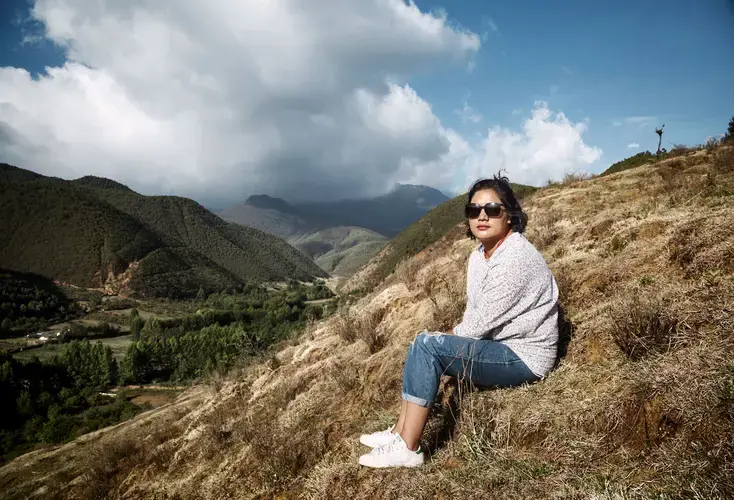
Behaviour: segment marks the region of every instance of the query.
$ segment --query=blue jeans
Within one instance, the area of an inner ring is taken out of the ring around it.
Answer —
[[[494,340],[479,340],[442,333],[431,333],[424,331],[411,343],[404,366],[402,396],[404,400],[426,407],[432,407],[438,390],[441,375],[446,375],[462,378],[476,386],[491,387],[512,387],[540,380],[511,349],[502,343]]]

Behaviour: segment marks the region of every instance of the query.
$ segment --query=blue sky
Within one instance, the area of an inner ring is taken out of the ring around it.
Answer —
[[[335,55],[328,65],[350,72],[348,93],[333,96],[335,102],[360,95],[360,89],[367,89],[365,105],[378,110],[380,99],[405,107],[376,117],[383,128],[373,141],[354,145],[354,136],[325,134],[324,148],[316,147],[311,129],[273,118],[270,136],[259,130],[251,146],[206,160],[206,148],[192,150],[196,160],[184,168],[173,150],[192,139],[167,131],[171,149],[153,147],[135,156],[139,142],[119,143],[131,133],[128,129],[94,141],[93,148],[80,139],[106,127],[83,114],[84,123],[67,127],[79,134],[65,134],[65,120],[25,122],[39,96],[72,96],[56,74],[42,90],[5,72],[14,94],[10,107],[0,108],[0,123],[9,129],[5,136],[17,138],[10,146],[0,141],[0,160],[35,165],[39,171],[71,177],[88,172],[124,180],[141,191],[178,193],[207,199],[232,186],[207,178],[243,172],[236,192],[227,191],[228,200],[258,191],[307,198],[309,191],[323,197],[377,193],[394,181],[425,183],[449,192],[459,191],[490,162],[513,141],[507,134],[522,134],[536,101],[546,101],[552,120],[562,112],[571,125],[586,122],[578,151],[600,151],[593,159],[568,162],[594,173],[625,157],[657,146],[655,127],[665,123],[664,146],[680,143],[694,145],[723,132],[734,110],[734,3],[730,0],[681,0],[662,3],[644,0],[593,2],[577,0],[550,2],[540,0],[439,2],[416,0],[420,13],[409,13],[415,20],[431,12],[448,18],[439,33],[394,34],[396,41],[390,50],[372,41],[386,55],[384,64],[368,59],[375,75],[390,74],[390,57],[405,57],[406,67],[429,41],[441,41],[426,51],[436,64],[417,64],[404,80],[417,96],[399,88],[377,89],[368,68],[353,67]],[[106,21],[129,19],[110,8],[88,23],[98,29],[83,32],[80,24],[69,28],[60,20],[58,4],[71,13],[87,13],[82,1],[39,0],[39,20],[31,20],[27,0],[6,0],[0,4],[0,69],[24,68],[37,78],[47,66],[63,66],[67,51],[42,36],[45,22],[57,41],[71,38],[82,66],[63,74],[80,83],[95,75],[109,77],[93,94],[86,89],[63,109],[46,103],[48,113],[69,117],[68,107],[98,111],[101,89],[113,89],[109,102],[130,104],[123,115],[132,131],[157,123],[167,92],[143,96],[138,89],[160,86],[163,76],[152,79],[156,64],[132,76],[112,47],[108,52],[91,50],[107,42]],[[325,108],[308,122],[326,126],[335,120],[346,131],[349,106],[330,115],[331,106],[314,86],[307,97]],[[349,14],[391,27],[390,15],[381,3]],[[517,178],[535,184],[569,169],[562,165],[529,173],[532,163]],[[531,149],[547,143],[524,137],[526,151],[509,153],[501,166],[543,153]],[[282,38],[270,40],[265,36],[231,47],[234,55],[257,46],[282,48]],[[321,26],[324,12],[316,12],[301,24],[317,32],[334,26]],[[395,136],[395,125],[383,121],[392,116],[418,116]],[[212,42],[212,35],[189,25],[187,36],[203,44]],[[273,109],[274,103],[237,102],[226,109]],[[333,193],[313,180],[333,166]],[[482,145],[492,127],[505,133],[503,140],[491,147]],[[181,101],[181,110],[207,123],[215,119]],[[272,149],[241,161],[241,156],[272,139]],[[177,121],[170,115],[171,131],[191,130],[197,123]],[[336,34],[348,50],[361,54],[348,32]],[[31,154],[50,142],[39,130],[50,131],[54,146],[41,156]],[[302,90],[314,83],[331,83],[322,76],[305,75]],[[279,70],[290,76],[286,51],[268,60],[283,61]],[[246,126],[230,136],[240,141],[256,135]],[[128,26],[116,38],[128,36],[131,55],[136,49]],[[275,145],[291,144],[306,135],[305,143],[279,151]],[[377,152],[374,159],[362,153],[343,158],[350,150]],[[91,151],[110,162],[86,161]],[[474,46],[460,35],[469,31],[478,43]],[[228,82],[228,89],[243,79],[241,73]],[[130,174],[130,163],[140,164],[139,172]],[[300,111],[302,107],[271,113],[275,115]],[[213,144],[227,133],[202,140]],[[430,182],[447,169],[454,173]],[[171,17],[172,26],[184,21]],[[199,74],[215,74],[203,67]],[[118,160],[121,166],[104,168]],[[215,128],[229,126],[219,120]],[[283,177],[299,180],[287,184]]]
[[[450,18],[487,38],[476,59],[476,69],[470,73],[448,73],[442,78],[435,75],[411,81],[416,90],[433,105],[439,117],[465,131],[452,115],[457,88],[469,93],[469,105],[482,115],[484,122],[517,127],[521,121],[512,111],[528,108],[534,99],[546,100],[551,108],[561,110],[573,120],[590,119],[586,142],[604,149],[604,157],[597,169],[630,154],[627,144],[636,143],[654,152],[658,138],[653,129],[665,123],[664,144],[678,143],[695,144],[704,142],[706,137],[724,132],[734,112],[734,4],[726,0],[675,0],[663,3],[645,0],[601,1],[567,0],[553,3],[541,0],[513,2],[453,2],[447,12]],[[418,1],[423,9],[441,9],[446,3]],[[655,117],[649,120],[624,121],[631,117]]]

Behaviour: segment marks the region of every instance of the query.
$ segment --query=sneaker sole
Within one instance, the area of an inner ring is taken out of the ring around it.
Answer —
[[[412,464],[387,465],[379,465],[363,463],[360,459],[359,464],[369,468],[396,468],[398,467],[411,468],[419,467],[425,464],[423,462]]]

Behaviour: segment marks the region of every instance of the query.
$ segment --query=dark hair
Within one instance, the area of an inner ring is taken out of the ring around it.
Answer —
[[[471,203],[471,201],[476,192],[490,189],[496,192],[510,217],[511,226],[514,231],[520,233],[524,233],[528,218],[527,214],[523,211],[519,202],[513,191],[508,178],[501,175],[495,175],[491,178],[486,178],[476,181],[471,188],[468,193],[467,203]],[[466,232],[467,236],[472,239],[476,239],[471,230],[467,219],[465,220]]]

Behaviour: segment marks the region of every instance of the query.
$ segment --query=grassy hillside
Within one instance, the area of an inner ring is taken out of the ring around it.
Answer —
[[[655,155],[648,151],[643,151],[613,164],[600,175],[608,175],[644,165],[655,161]]]
[[[140,195],[114,181],[92,177],[85,177],[71,182],[42,176],[6,165],[0,172],[0,214],[0,260],[7,269],[30,272],[83,286],[112,286],[115,291],[136,291],[146,295],[163,295],[171,297],[193,296],[200,287],[210,291],[234,288],[245,282],[258,282],[291,278],[306,280],[327,274],[285,241],[262,232],[225,222],[192,200],[175,197],[149,197]]]
[[[314,260],[318,266],[335,276],[349,276],[376,255],[389,241],[387,237],[366,229],[357,227],[333,227],[300,236],[289,238],[289,242]]]
[[[731,359],[734,335],[734,149],[720,150],[538,190],[524,203],[530,215],[527,237],[544,254],[559,284],[563,309],[561,356],[557,367],[543,381],[521,388],[471,391],[445,380],[421,443],[429,456],[423,469],[367,470],[356,465],[359,455],[369,451],[358,443],[359,434],[385,428],[400,408],[401,367],[409,344],[418,332],[457,323],[464,308],[465,263],[474,245],[458,231],[427,247],[431,259],[410,259],[410,272],[393,273],[370,293],[335,316],[312,326],[269,358],[185,391],[175,402],[57,448],[25,455],[0,468],[0,487],[9,500],[54,494],[64,498],[352,498],[524,498],[664,499],[734,497],[734,364]]]

